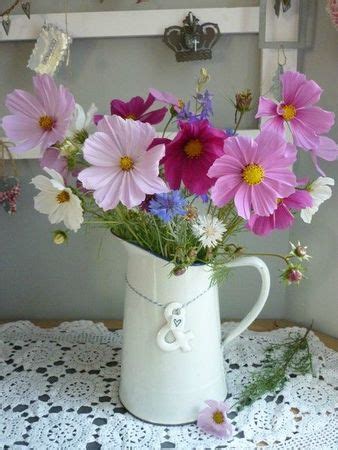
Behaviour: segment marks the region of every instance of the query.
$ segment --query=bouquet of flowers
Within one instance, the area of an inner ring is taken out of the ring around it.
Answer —
[[[46,174],[33,177],[32,182],[39,191],[34,200],[35,209],[47,216],[52,224],[63,222],[67,229],[75,232],[84,224],[103,225],[120,238],[137,245],[173,263],[173,274],[180,275],[193,263],[205,263],[213,268],[214,280],[220,281],[225,273],[225,263],[239,255],[249,254],[232,240],[240,230],[262,236],[291,227],[298,213],[305,222],[309,223],[323,201],[329,198],[334,180],[325,176],[318,164],[319,159],[332,161],[338,158],[338,145],[326,136],[334,123],[334,114],[314,105],[319,101],[323,89],[299,72],[285,72],[280,76],[281,100],[276,101],[260,96],[256,118],[266,118],[256,139],[240,135],[238,127],[244,114],[251,109],[252,96],[249,90],[238,93],[233,102],[236,112],[234,129],[219,130],[212,125],[212,94],[205,88],[210,75],[203,68],[197,82],[195,97],[185,103],[170,93],[151,89],[147,98],[135,97],[127,102],[117,99],[112,100],[110,114],[98,115],[93,104],[86,114],[70,92],[46,74],[33,77],[34,94],[17,89],[6,97],[6,105],[11,114],[2,118],[2,126],[8,139],[14,143],[13,152],[24,152],[36,147],[41,149],[41,166]],[[299,282],[303,277],[302,261],[309,258],[306,248],[299,243],[293,246],[288,255],[278,255],[286,264],[281,276],[289,283]],[[308,153],[321,176],[315,180],[298,179],[293,169],[300,148]],[[54,235],[55,243],[62,243],[67,237],[67,230],[57,230]],[[166,137],[166,131],[171,123],[177,124],[178,132]],[[160,137],[152,126],[166,122]],[[162,105],[153,110],[154,102]]]

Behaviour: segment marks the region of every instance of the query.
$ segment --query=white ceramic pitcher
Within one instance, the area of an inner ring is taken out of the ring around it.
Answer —
[[[210,269],[203,265],[193,265],[181,276],[168,276],[173,266],[166,261],[134,245],[124,242],[128,255],[127,281],[124,314],[122,364],[120,391],[120,400],[129,412],[143,420],[159,424],[181,424],[195,421],[200,409],[208,399],[223,401],[227,393],[222,354],[222,347],[244,331],[255,319],[263,308],[269,294],[270,282],[269,272],[265,263],[257,257],[241,257],[230,263],[227,267],[253,266],[259,271],[262,281],[259,298],[249,313],[227,337],[222,344],[221,337],[218,290],[217,286],[210,287]],[[171,332],[167,333],[169,326],[164,315],[165,306],[176,302],[188,305],[181,309],[176,307],[173,312],[179,331],[176,336],[183,338],[182,342]]]

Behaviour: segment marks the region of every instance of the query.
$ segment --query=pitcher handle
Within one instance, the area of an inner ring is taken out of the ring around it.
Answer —
[[[232,262],[228,263],[226,266],[230,268],[235,267],[242,267],[247,266],[256,268],[260,274],[261,278],[261,288],[260,293],[258,299],[252,308],[249,312],[244,319],[242,319],[235,329],[231,331],[227,337],[223,340],[223,345],[226,345],[248,328],[251,324],[257,317],[266,303],[269,294],[270,288],[270,274],[267,266],[264,261],[257,257],[251,256],[246,257],[240,257]]]

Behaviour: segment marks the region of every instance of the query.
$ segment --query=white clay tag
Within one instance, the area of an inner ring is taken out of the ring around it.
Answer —
[[[165,319],[167,322],[159,331],[157,335],[157,343],[160,349],[167,352],[176,350],[180,348],[182,351],[186,352],[191,351],[191,347],[189,341],[195,337],[191,331],[185,331],[185,310],[182,304],[177,302],[169,304],[165,309],[164,314]],[[166,337],[170,331],[174,337],[174,342],[167,342]]]

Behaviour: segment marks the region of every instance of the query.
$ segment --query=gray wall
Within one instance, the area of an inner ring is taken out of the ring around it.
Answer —
[[[82,318],[103,319],[122,317],[124,285],[125,256],[121,247],[103,230],[81,230],[72,236],[67,246],[55,246],[51,241],[51,227],[46,217],[34,211],[32,199],[34,190],[29,180],[39,172],[37,161],[29,160],[19,162],[23,191],[16,216],[10,217],[0,210],[1,229],[0,240],[0,319]],[[171,51],[163,45],[160,38],[128,39],[75,40],[71,49],[71,66],[61,69],[57,80],[68,85],[80,103],[87,107],[93,100],[102,111],[106,111],[111,97],[125,98],[138,94],[145,95],[149,86],[170,90],[183,97],[193,92],[193,82],[202,63],[177,64]],[[215,94],[215,123],[219,126],[231,126],[233,111],[224,98],[233,95],[236,90],[251,87],[257,99],[259,88],[259,55],[256,36],[241,35],[237,36],[223,36],[214,50],[214,58],[206,64],[213,77],[209,87]],[[6,93],[17,87],[30,89],[32,73],[25,66],[33,46],[32,42],[0,43],[0,116],[6,112],[3,103]],[[237,269],[221,290],[222,315],[229,318],[243,317],[256,297],[259,286],[257,276],[249,269]],[[272,288],[270,298],[261,317],[284,318],[287,312],[298,320],[303,318],[301,311],[297,316],[288,305],[293,292],[305,299],[306,282],[299,289],[286,291],[285,286],[279,283],[279,262],[268,260],[272,278]],[[316,50],[306,53],[304,60],[308,74],[318,80],[328,92],[322,104],[328,108],[336,109],[336,105],[332,105],[336,92],[334,88],[333,53],[325,62],[326,71],[313,70],[316,63]],[[239,240],[251,250],[285,252],[288,246],[289,233],[277,233],[267,239],[257,238],[248,234],[241,235]],[[242,4],[249,5],[258,3],[254,1],[220,1],[186,0],[182,6],[182,1],[154,1],[140,4],[140,8],[169,7],[194,7]],[[126,9],[135,8],[135,1],[115,1],[105,0],[102,5],[97,1],[71,1],[72,9],[80,11],[100,9]],[[60,2],[33,1],[37,11],[60,11]],[[318,27],[326,34],[330,31],[325,15],[319,15]],[[247,128],[257,127],[252,113],[242,125]],[[319,247],[316,256],[316,264],[323,258]],[[331,42],[332,53],[336,44]],[[315,232],[316,240],[321,233]],[[335,36],[334,30],[331,36],[332,41]],[[332,227],[338,222],[334,219]]]

